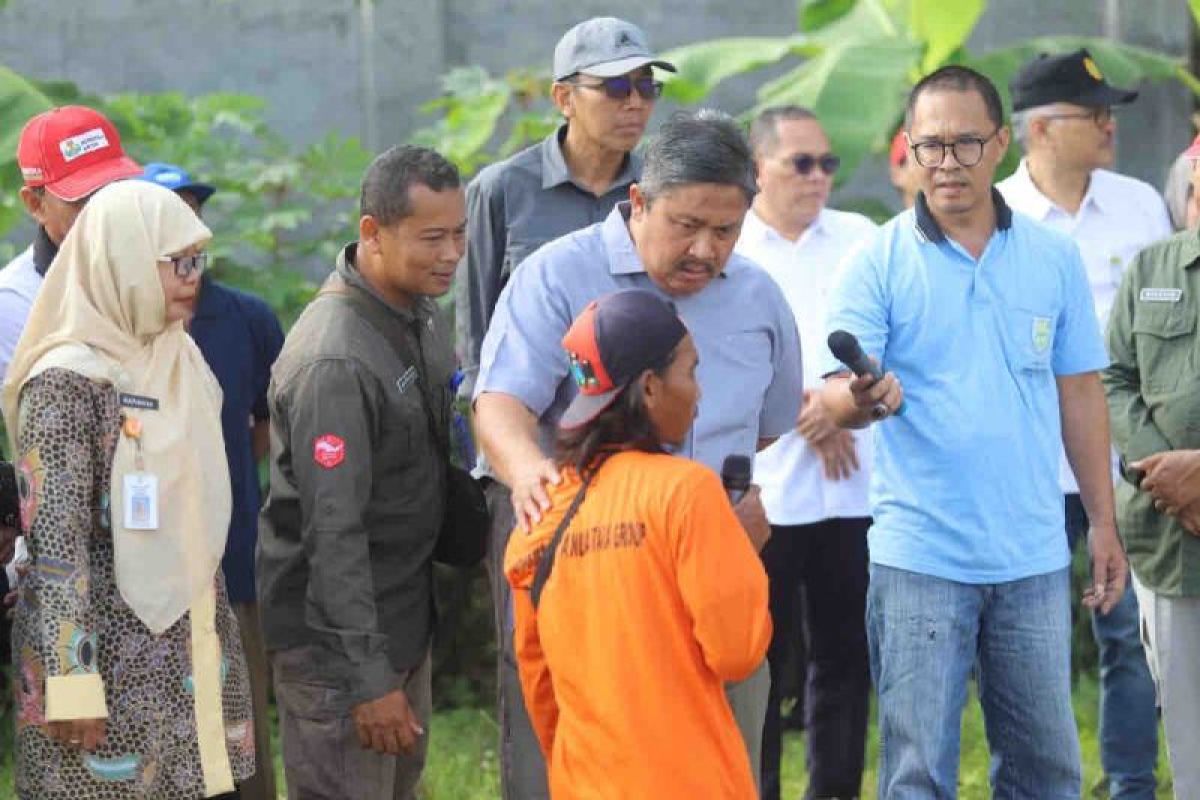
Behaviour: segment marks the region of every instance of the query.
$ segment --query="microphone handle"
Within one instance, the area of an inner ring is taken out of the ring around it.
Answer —
[[[869,360],[865,355],[861,355],[854,363],[848,365],[855,374],[859,376],[869,375],[877,381],[883,379],[883,373],[879,366]],[[872,418],[877,421],[886,418],[889,414],[889,410],[885,403],[879,402],[873,407],[871,413]]]

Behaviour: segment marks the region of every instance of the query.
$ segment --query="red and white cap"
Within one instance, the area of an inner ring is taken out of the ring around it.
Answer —
[[[38,114],[27,122],[21,133],[17,153],[17,160],[26,186],[43,187],[60,199],[72,201],[84,198],[113,181],[141,175],[143,168],[125,154],[116,128],[105,116],[94,110],[83,106],[63,106]]]
[[[1194,159],[1200,159],[1200,135],[1198,135],[1191,144],[1182,154],[1183,158]]]

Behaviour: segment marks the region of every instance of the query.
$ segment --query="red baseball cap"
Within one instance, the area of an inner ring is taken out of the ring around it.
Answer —
[[[1193,140],[1192,144],[1182,153],[1183,158],[1195,159],[1200,158],[1200,134]]]
[[[113,181],[142,175],[142,168],[124,153],[117,129],[105,116],[90,108],[79,106],[63,106],[38,114],[26,123],[19,140],[17,159],[26,186],[43,187],[60,199],[71,201],[82,199]]]
[[[890,146],[889,161],[892,166],[899,166],[904,164],[907,159],[908,153],[908,144],[903,130],[898,130],[893,138]]]
[[[590,303],[577,317],[561,342],[570,360],[570,372],[579,392],[566,410],[558,425],[566,430],[582,427],[611,406],[627,385],[646,370],[660,367],[688,332],[672,303],[647,290],[628,289],[614,292]]]

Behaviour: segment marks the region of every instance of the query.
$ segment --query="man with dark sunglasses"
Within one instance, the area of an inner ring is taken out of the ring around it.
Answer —
[[[1171,235],[1171,225],[1163,199],[1152,186],[1108,170],[1114,163],[1116,124],[1111,108],[1134,102],[1138,93],[1110,86],[1086,49],[1067,54],[1038,56],[1023,66],[1011,83],[1014,133],[1025,154],[1015,173],[997,186],[1011,207],[1072,238],[1080,249],[1100,324],[1106,325],[1125,269],[1140,250]],[[1100,741],[1101,758],[1113,800],[1142,800],[1155,797],[1158,728],[1154,685],[1141,642],[1136,593],[1127,589],[1119,605],[1106,615],[1093,615],[1092,624],[1101,662]],[[1067,543],[1072,551],[1087,537],[1087,519],[1072,468],[1063,457],[1060,462],[1059,483],[1065,499]]]
[[[754,473],[773,533],[761,555],[770,580],[770,607],[775,626],[768,656],[772,680],[763,739],[762,800],[780,798],[781,718],[785,667],[789,652],[803,652],[804,640],[809,644],[799,683],[804,700],[810,798],[857,797],[862,779],[870,682],[864,614],[867,585],[867,531],[870,524],[867,496],[871,451],[869,435],[838,428],[821,402],[819,358],[803,360],[805,387],[804,401],[794,429],[757,454]],[[824,351],[826,300],[839,264],[874,237],[877,226],[864,216],[826,207],[839,161],[818,119],[809,109],[783,105],[763,110],[751,125],[750,142],[755,157],[758,192],[746,216],[735,251],[761,265],[781,287],[795,317],[804,354]]]
[[[617,203],[629,199],[630,186],[641,178],[641,158],[633,152],[641,140],[661,88],[652,69],[675,70],[674,66],[655,57],[643,32],[634,24],[611,17],[596,17],[576,25],[563,36],[554,50],[552,99],[564,118],[564,125],[540,143],[481,171],[467,189],[468,221],[467,252],[456,285],[457,345],[465,378],[458,391],[471,398],[479,369],[481,347],[501,292],[516,267],[544,243],[605,220]],[[502,568],[505,545],[515,522],[508,490],[502,483],[484,478],[493,519],[489,564],[498,641],[502,787],[505,798],[547,798],[545,767],[522,700],[511,637],[512,619],[507,583]]]

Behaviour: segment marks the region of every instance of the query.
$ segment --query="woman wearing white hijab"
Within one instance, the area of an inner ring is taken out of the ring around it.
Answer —
[[[16,783],[21,798],[158,799],[217,797],[254,772],[251,708],[243,653],[219,568],[230,514],[229,480],[219,417],[222,392],[184,327],[197,287],[209,231],[175,193],[147,182],[119,182],[97,192],[82,212],[52,264],[11,363],[2,392],[3,410],[20,462],[22,512],[32,569],[20,588],[13,634],[18,673]]]

